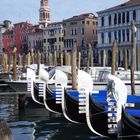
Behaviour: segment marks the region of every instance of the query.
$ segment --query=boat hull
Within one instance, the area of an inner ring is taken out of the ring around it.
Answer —
[[[63,107],[63,111],[65,115],[65,116],[69,121],[77,123],[86,123],[86,116],[84,112],[84,114],[80,114],[79,111],[79,101],[71,97],[73,96],[70,96],[70,93],[69,95],[67,90],[64,90],[64,95],[63,95],[64,97],[62,103],[63,101],[63,105],[62,109]],[[74,93],[75,92],[76,95],[77,93],[77,97],[79,95],[77,91],[74,91],[73,92],[72,90],[73,95]],[[72,92],[70,91],[68,91],[70,92]]]

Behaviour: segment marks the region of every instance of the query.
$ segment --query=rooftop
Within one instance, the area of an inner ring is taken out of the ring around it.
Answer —
[[[85,13],[83,14],[74,16],[70,18],[64,20],[64,22],[67,21],[75,21],[82,20],[86,18],[96,18],[96,16],[92,13]]]
[[[105,12],[119,9],[122,8],[126,8],[124,7],[135,5],[140,4],[140,0],[130,0],[126,2],[115,6],[104,10],[98,12],[98,13],[103,12]]]

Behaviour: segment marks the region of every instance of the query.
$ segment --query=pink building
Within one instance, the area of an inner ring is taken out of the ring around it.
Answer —
[[[13,35],[15,43],[17,50],[18,53],[27,53],[28,49],[28,34],[33,31],[31,30],[33,25],[27,22],[22,22],[20,23],[14,24]]]

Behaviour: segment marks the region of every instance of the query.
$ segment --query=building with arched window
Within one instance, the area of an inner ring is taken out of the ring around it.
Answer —
[[[140,66],[138,65],[139,55],[138,56],[139,50],[138,52],[140,45],[140,0],[128,0],[130,1],[124,3],[105,10],[101,11],[98,12],[98,45],[97,45],[99,57],[99,61],[100,65],[107,66],[111,65],[110,60],[112,56],[110,53],[112,50],[112,45],[114,41],[117,41],[117,45],[119,50],[118,53],[119,60],[118,63],[119,66],[123,66],[124,62],[124,50],[126,47],[128,54],[127,53],[128,61],[128,66],[130,65],[131,61],[131,21],[133,20],[135,21],[135,25],[137,29],[136,36],[136,52],[135,59],[136,69],[140,69]]]

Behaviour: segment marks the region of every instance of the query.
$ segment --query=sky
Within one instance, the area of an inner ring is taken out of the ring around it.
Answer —
[[[106,9],[111,7],[125,2],[129,0],[49,0],[49,6],[51,10],[51,18],[52,22],[58,21],[62,21],[64,19],[70,18],[70,17],[84,13],[86,13],[90,12],[95,14],[96,15],[97,15],[96,12]],[[1,23],[5,20],[10,20],[14,23],[22,22],[27,21],[33,24],[38,24],[39,18],[39,12],[40,4],[40,0],[1,0],[0,7],[0,23]]]

